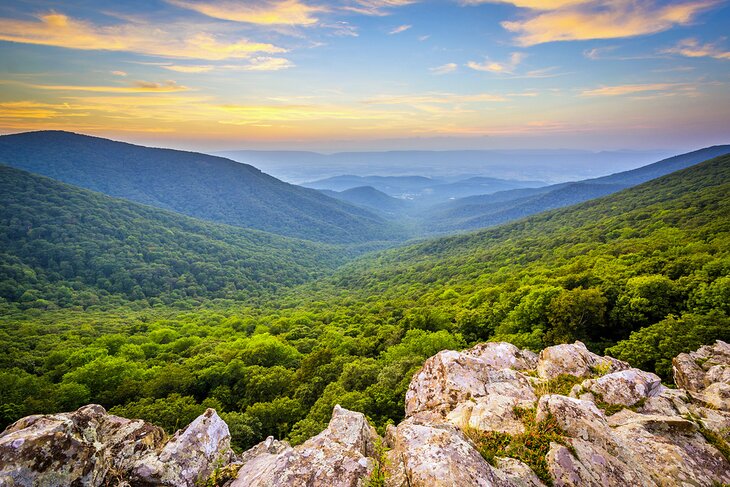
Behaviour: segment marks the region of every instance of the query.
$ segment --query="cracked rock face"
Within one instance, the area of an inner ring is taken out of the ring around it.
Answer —
[[[258,454],[250,455],[239,471],[236,479],[231,485],[237,487],[259,486],[264,487],[292,486],[323,487],[359,487],[371,470],[373,463],[372,457],[375,453],[375,446],[379,438],[373,427],[369,425],[364,415],[335,406],[328,428],[313,438],[294,448],[285,444],[273,450],[265,445],[257,445]]]
[[[207,476],[214,466],[213,459],[219,457],[228,458],[230,437],[226,424],[210,409],[184,430],[180,431],[168,442],[164,442],[164,432],[159,428],[140,420],[130,420],[109,414],[100,405],[87,405],[71,413],[31,416],[20,420],[9,427],[0,436],[0,486],[91,486],[116,485],[125,481],[134,481],[136,485],[168,485],[193,487],[199,478]],[[144,470],[154,464],[156,469]]]

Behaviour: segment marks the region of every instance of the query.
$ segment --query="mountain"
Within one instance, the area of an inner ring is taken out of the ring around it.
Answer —
[[[603,177],[576,182],[559,184],[537,188],[506,191],[455,200],[432,208],[424,218],[422,226],[425,232],[449,232],[482,228],[507,222],[544,211],[562,207],[604,196],[676,171],[720,155],[730,153],[730,145],[715,146],[676,156],[639,168]]]
[[[445,180],[428,178],[420,176],[366,176],[342,175],[302,184],[303,186],[324,190],[331,190],[340,192],[359,187],[369,186],[392,197],[408,200],[422,207],[426,207],[453,199],[515,189],[544,186],[543,182],[509,180],[487,177],[480,177],[457,178],[449,183]]]
[[[106,196],[12,168],[0,166],[0,298],[24,307],[85,306],[143,299],[171,301],[189,299],[231,298],[244,299],[283,287],[301,283],[329,272],[346,258],[342,249],[311,242],[286,238],[254,230],[206,222],[156,208]]]
[[[370,209],[390,216],[399,215],[411,207],[409,201],[392,197],[370,186],[362,186],[348,189],[341,192],[322,190],[326,194],[332,197],[352,204]]]
[[[492,177],[509,180],[522,178],[528,175],[532,179],[551,182],[584,179],[635,168],[667,157],[669,153],[662,151],[594,151],[557,149],[553,150],[412,150],[341,152],[328,154],[303,151],[274,151],[248,150],[219,152],[218,155],[256,166],[268,173],[288,181],[300,183],[341,175],[343,166],[349,169],[347,173],[362,176],[376,174],[386,176],[396,176],[404,174],[418,174],[440,180],[453,178],[461,174]]]
[[[400,237],[393,226],[371,212],[328,197],[316,191],[285,183],[250,166],[219,157],[190,152],[145,147],[94,137],[58,131],[42,131],[0,136],[0,163],[42,175],[98,192],[216,222],[257,229],[286,236],[331,243],[352,243],[391,239]]]

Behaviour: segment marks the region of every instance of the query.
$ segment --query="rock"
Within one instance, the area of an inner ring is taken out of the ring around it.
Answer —
[[[588,379],[581,384],[582,388],[596,395],[604,402],[614,405],[632,406],[638,402],[650,397],[659,396],[666,388],[661,385],[661,379],[655,374],[642,371],[638,369],[633,368],[604,375],[597,379]]]
[[[675,384],[679,387],[691,392],[701,392],[713,383],[719,382],[728,383],[730,374],[727,370],[730,365],[730,344],[719,340],[715,344],[704,346],[696,351],[688,353],[682,353],[673,359],[673,372]]]
[[[533,398],[520,399],[516,397],[503,395],[490,395],[461,403],[446,416],[449,422],[463,429],[467,427],[482,431],[495,431],[508,433],[513,435],[524,432],[523,424],[514,412],[515,407],[530,407],[535,403]]]
[[[240,469],[232,487],[250,487],[254,486],[267,487],[289,486],[324,487],[358,487],[371,471],[373,463],[371,458],[375,453],[375,446],[379,438],[374,429],[368,423],[363,414],[346,410],[337,405],[334,409],[332,418],[328,426],[323,432],[299,446],[293,448],[284,443],[275,444],[269,440],[255,447],[258,453],[244,453],[244,458],[248,459]]]
[[[87,405],[71,413],[31,416],[22,419],[8,427],[0,436],[0,485],[27,486],[64,486],[73,485],[98,486],[113,481],[119,472],[127,472],[137,457],[155,449],[161,442],[164,435],[161,429],[140,420],[130,420],[108,414],[101,405]]]
[[[445,415],[459,404],[468,400],[494,394],[506,395],[520,398],[529,397],[536,399],[530,383],[526,376],[516,370],[526,370],[535,367],[535,354],[528,351],[521,351],[512,345],[504,343],[485,343],[464,352],[443,351],[428,359],[422,368],[414,377],[406,394],[406,416],[408,417],[425,410],[440,412]]]
[[[675,416],[659,416],[639,414],[626,410],[622,412],[623,424],[615,427],[614,432],[627,455],[640,460],[643,468],[658,485],[709,485],[724,484],[730,482],[730,464],[716,448],[709,444],[699,432],[697,423]]]
[[[700,393],[696,395],[706,403],[713,408],[725,411],[730,411],[730,385],[722,382],[716,382],[707,387]]]
[[[424,423],[416,416],[407,419],[396,428],[391,428],[386,438],[388,445],[393,449],[387,453],[389,477],[387,483],[388,487],[453,487],[472,486],[485,487],[500,486],[507,487],[515,484],[496,475],[492,467],[487,463],[464,435],[461,430],[448,422]]]
[[[539,377],[545,379],[551,379],[564,374],[580,377],[586,377],[593,375],[596,370],[603,369],[607,372],[613,372],[631,368],[628,364],[610,357],[601,357],[589,351],[583,343],[577,341],[573,344],[565,344],[549,347],[541,351],[538,361],[537,370]]]
[[[592,402],[559,395],[547,395],[540,398],[537,409],[536,422],[544,421],[551,417],[555,419],[560,429],[570,437],[596,443],[609,452],[616,452],[619,446],[615,440],[605,416],[601,410]]]
[[[495,458],[496,465],[495,474],[501,478],[509,482],[516,487],[546,487],[544,483],[538,478],[528,465],[514,458],[502,457]]]
[[[156,485],[182,486],[193,487],[201,480],[207,478],[216,466],[229,464],[234,454],[230,448],[230,433],[227,425],[213,409],[208,409],[184,429],[178,431],[164,446],[159,453],[152,452],[140,459],[133,468],[132,477],[136,481]]]
[[[512,369],[520,371],[532,370],[536,368],[537,364],[537,354],[528,350],[521,350],[512,344],[504,342],[489,342],[476,345],[470,349],[463,352],[463,354],[475,357],[481,360],[484,364],[493,369]]]

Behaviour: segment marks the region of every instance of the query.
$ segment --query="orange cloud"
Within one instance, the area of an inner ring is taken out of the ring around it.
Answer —
[[[696,39],[691,38],[682,40],[675,47],[662,51],[665,53],[681,55],[687,57],[709,57],[717,59],[730,60],[730,52],[719,47],[715,44],[708,43],[702,44]]]
[[[718,0],[700,0],[657,6],[650,2],[639,2],[632,0],[615,0],[611,2],[596,2],[578,5],[574,8],[560,8],[539,13],[524,20],[501,22],[504,28],[518,35],[517,39],[518,45],[527,46],[556,41],[621,38],[655,33],[667,30],[677,25],[686,25],[693,21],[699,13],[717,4]]]
[[[306,26],[315,24],[319,21],[313,14],[328,11],[323,7],[317,7],[308,5],[296,0],[269,1],[264,3],[223,1],[207,2],[184,0],[166,0],[171,4],[179,7],[196,11],[204,15],[214,18],[232,21],[262,25],[293,25]]]
[[[4,18],[0,19],[0,40],[19,43],[45,45],[84,50],[96,50],[125,51],[154,56],[211,60],[240,59],[247,58],[257,53],[279,53],[287,51],[271,44],[253,42],[243,39],[229,42],[221,41],[209,33],[201,32],[191,32],[189,26],[177,26],[170,28],[137,23],[130,23],[111,26],[97,26],[85,21],[77,20],[60,13],[47,13],[39,16],[37,21],[29,21]]]
[[[520,8],[527,8],[537,10],[554,10],[565,7],[583,4],[590,2],[592,0],[463,0],[459,3],[466,6],[471,6],[489,3],[494,4],[500,3],[505,4],[511,4]]]

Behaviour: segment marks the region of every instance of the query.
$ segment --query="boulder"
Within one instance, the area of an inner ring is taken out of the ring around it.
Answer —
[[[640,401],[644,401],[650,397],[657,397],[667,388],[661,385],[661,379],[655,374],[633,368],[604,375],[597,379],[587,379],[581,385],[583,389],[589,391],[606,403],[616,405],[632,406]]]
[[[0,485],[27,486],[65,486],[72,485],[99,486],[113,481],[121,474],[129,471],[138,456],[155,450],[161,444],[164,434],[161,429],[141,420],[131,420],[108,414],[101,405],[87,405],[74,412],[26,417],[9,426],[0,436]]]
[[[538,359],[537,354],[528,350],[521,350],[517,347],[509,343],[503,342],[485,342],[477,345],[463,352],[466,355],[472,356],[481,360],[484,364],[493,369],[505,369],[507,368],[522,371],[532,370],[536,368]]]
[[[460,428],[471,428],[481,432],[488,431],[495,431],[507,433],[514,435],[524,432],[524,426],[513,410],[517,407],[530,407],[534,405],[534,398],[520,399],[516,397],[494,394],[461,403],[447,415],[448,421]]]
[[[135,481],[148,484],[193,487],[202,480],[208,477],[217,466],[227,465],[233,459],[233,453],[230,447],[230,433],[227,425],[214,410],[209,408],[184,429],[178,431],[162,448],[159,452],[151,452],[143,457],[135,464],[131,476]]]
[[[680,354],[672,360],[674,381],[677,386],[691,392],[700,392],[714,383],[720,382],[730,384],[730,348],[730,344],[719,340],[715,344],[704,346],[693,352]]]
[[[499,486],[506,487],[515,485],[504,477],[498,476],[490,465],[485,461],[459,428],[447,422],[427,420],[417,416],[406,419],[396,428],[390,428],[386,437],[387,444],[392,448],[387,454],[389,475],[387,485],[391,487],[460,487],[464,486],[487,487]]]
[[[580,377],[588,377],[595,374],[599,370],[604,369],[604,372],[613,372],[627,369],[631,367],[626,363],[610,357],[601,357],[589,351],[582,342],[577,341],[573,344],[565,344],[548,347],[540,352],[537,365],[537,371],[540,378],[551,379],[564,374]]]
[[[372,469],[376,443],[380,440],[378,436],[363,414],[346,410],[337,405],[327,428],[318,435],[293,448],[284,443],[275,444],[272,440],[267,439],[264,445],[258,445],[244,454],[245,461],[239,470],[232,487],[281,487],[293,485],[311,487],[359,487]]]

